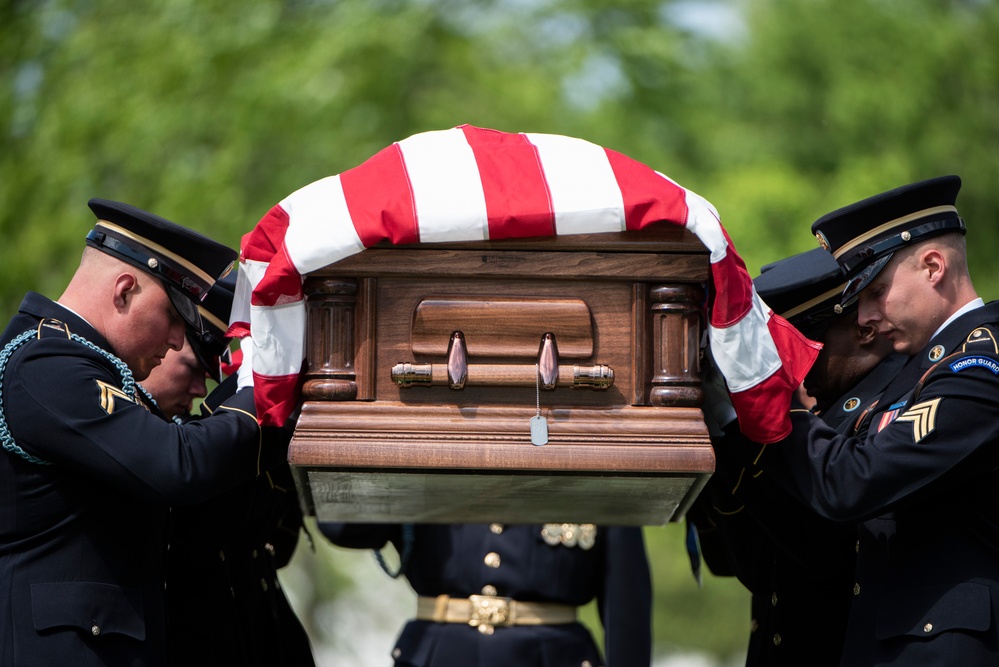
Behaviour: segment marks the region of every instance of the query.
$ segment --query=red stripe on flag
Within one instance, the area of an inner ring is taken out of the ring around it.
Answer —
[[[659,221],[665,221],[682,225],[686,223],[688,212],[684,190],[661,176],[649,167],[613,150],[605,149],[609,162],[614,173],[623,198],[627,229],[632,230],[643,228],[649,224]]]
[[[776,442],[790,435],[791,425],[789,414],[792,394],[799,386],[814,362],[822,346],[805,337],[783,318],[774,314],[768,321],[768,328],[777,348],[783,365],[776,372],[764,381],[745,391],[730,394],[739,420],[740,430],[750,440],[763,444]]]
[[[304,297],[302,290],[302,277],[283,246],[272,258],[264,275],[254,289],[251,296],[251,304],[255,306],[265,306],[272,307],[299,301]]]
[[[241,259],[268,263],[268,267],[264,276],[254,289],[251,298],[251,305],[273,306],[302,299],[301,285],[302,281],[300,273],[287,256],[284,245],[286,232],[290,223],[290,215],[279,205],[273,207],[261,220],[253,230],[244,236],[241,242]]]
[[[729,240],[726,255],[719,261],[711,264],[713,291],[710,308],[710,324],[717,328],[726,328],[736,323],[746,316],[753,304],[753,284],[743,261],[738,255]],[[729,237],[725,232],[726,241]]]
[[[250,323],[246,322],[232,322],[226,332],[225,336],[229,338],[241,339],[251,335]]]
[[[506,133],[464,125],[460,128],[473,152],[481,179],[488,219],[489,238],[493,239],[536,236],[551,236],[555,234],[555,223],[550,194],[536,147],[523,135]]]
[[[257,412],[258,423],[262,425],[274,425],[279,426],[284,424],[297,406],[300,394],[300,374],[284,376],[271,376],[261,375],[253,372],[253,382],[254,400]]]
[[[257,261],[267,263],[284,243],[284,238],[290,221],[289,216],[280,205],[275,205],[257,224],[255,228],[243,236],[241,240],[241,260]]]
[[[412,190],[401,151],[396,143],[379,152],[358,166],[341,174],[341,182],[348,210],[356,231],[363,245],[367,247],[386,239],[395,244],[405,244],[419,242],[418,224]]]

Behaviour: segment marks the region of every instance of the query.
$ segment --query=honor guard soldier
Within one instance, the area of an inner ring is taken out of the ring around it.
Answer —
[[[416,617],[404,627],[392,652],[395,666],[418,667],[543,667],[636,667],[651,664],[651,579],[640,527],[607,527],[588,524],[508,525],[500,524],[408,525],[321,523],[319,529],[335,544],[346,547],[380,549],[390,540],[402,558],[400,569],[418,595]],[[605,633],[606,663],[588,630],[577,620],[577,607],[597,599]]]
[[[252,391],[239,391],[209,419],[183,427],[154,415],[137,386],[170,350],[182,349],[186,327],[202,330],[197,305],[219,275],[228,270],[236,257],[225,246],[152,214],[119,202],[93,199],[88,204],[99,219],[87,238],[81,263],[58,302],[30,292],[4,332],[0,344],[0,542],[0,665],[164,665],[166,661],[163,572],[167,506],[201,501],[241,481],[253,479],[266,458],[254,412]]]
[[[746,667],[807,665],[817,667],[838,665],[845,634],[854,578],[856,525],[827,520],[765,478],[748,475],[742,463],[727,453],[731,449],[758,451],[761,447],[746,440],[733,421],[714,440],[718,454],[716,471],[688,517],[697,527],[706,561],[713,573],[738,577],[753,595],[751,632]],[[864,408],[874,401],[900,368],[906,357],[892,353],[891,345],[870,326],[858,326],[855,304],[844,308],[839,301],[846,282],[841,268],[829,253],[819,248],[770,264],[753,283],[762,300],[809,338],[823,343],[823,348],[803,384],[814,403],[813,411],[826,423],[844,434],[852,430]]]
[[[999,303],[985,304],[977,295],[967,266],[964,223],[955,207],[961,179],[949,175],[904,186],[832,212],[814,223],[812,230],[845,270],[849,281],[842,300],[858,299],[858,322],[875,327],[899,352],[912,357],[886,389],[855,437],[840,434],[806,412],[793,414],[793,433],[787,442],[769,446],[756,461],[755,471],[775,479],[821,514],[835,520],[861,522],[857,573],[842,665],[941,665],[982,666],[999,664],[999,410]]]
[[[308,635],[288,602],[276,571],[290,562],[304,524],[289,465],[283,460],[254,480],[249,480],[197,505],[173,507],[170,513],[170,544],[167,556],[166,585],[169,663],[173,665],[215,665],[311,667],[314,663]],[[202,404],[202,414],[210,414],[236,391],[237,376],[231,364],[226,365],[231,374],[223,381],[220,361],[230,362],[230,340],[226,335],[235,289],[235,275],[231,273],[215,283],[198,309],[204,325],[201,332],[188,331],[189,344],[180,352],[171,352],[144,384],[168,417],[190,421],[190,399],[199,383],[204,388],[206,375],[221,383]]]

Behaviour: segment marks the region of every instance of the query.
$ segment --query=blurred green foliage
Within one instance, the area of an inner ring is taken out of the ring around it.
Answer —
[[[28,288],[57,298],[79,259],[83,237],[94,221],[85,203],[92,196],[123,200],[193,227],[234,246],[273,204],[310,181],[351,168],[388,144],[415,133],[466,123],[509,131],[551,132],[581,137],[644,161],[712,201],[751,272],[781,256],[815,247],[807,225],[834,208],[907,182],[953,172],[965,178],[958,206],[968,221],[972,269],[985,299],[997,297],[998,199],[990,187],[999,178],[999,3],[988,0],[495,0],[162,0],[151,4],[118,0],[6,0],[0,3],[0,310],[8,318]],[[662,645],[699,646],[727,655],[745,644],[749,602],[734,582],[709,578],[699,591],[690,576],[678,531],[671,527],[648,529],[657,587],[656,638]]]

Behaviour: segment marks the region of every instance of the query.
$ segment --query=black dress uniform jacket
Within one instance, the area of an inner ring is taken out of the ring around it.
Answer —
[[[758,466],[819,512],[832,519],[862,521],[853,602],[842,666],[856,667],[867,665],[941,665],[982,666],[999,664],[999,380],[999,304],[995,302],[961,315],[915,355],[885,392],[860,437],[841,436],[807,413],[794,414],[791,441],[768,447]]]
[[[167,506],[203,500],[223,488],[257,475],[259,430],[253,411],[252,392],[242,391],[213,418],[186,427],[170,423],[129,398],[118,366],[98,350],[110,350],[107,343],[91,326],[65,308],[37,294],[29,293],[0,340],[4,346],[27,329],[43,331],[41,339],[33,336],[8,357],[0,387],[5,425],[10,431],[0,455],[0,664],[21,667],[29,665],[164,665],[166,660],[162,567]],[[39,326],[43,318],[55,318],[90,345],[69,338],[65,330]]]
[[[314,663],[308,635],[290,605],[278,578],[278,569],[288,564],[296,548],[304,522],[289,464],[284,461],[259,476],[198,505],[171,508],[170,517],[170,545],[167,558],[166,589],[170,664],[188,667],[230,665],[272,667],[311,667]],[[218,402],[235,392],[236,376],[231,374],[203,403],[203,411],[215,412]]]
[[[855,524],[836,522],[822,517],[765,476],[754,476],[732,452],[758,452],[760,447],[744,438],[733,423],[721,439],[716,439],[717,470],[689,516],[698,528],[707,564],[715,574],[737,576],[752,594],[752,621],[746,667],[807,665],[814,667],[838,665],[846,631],[854,579],[857,531]],[[851,433],[866,410],[899,372],[906,358],[900,355],[890,355],[823,413],[822,420],[841,433]]]
[[[393,651],[396,667],[577,667],[586,666],[637,667],[651,664],[651,581],[641,528],[598,526],[595,545],[587,551],[578,546],[550,545],[544,542],[541,525],[502,525],[496,524],[418,525],[414,529],[411,552],[403,571],[417,595],[432,597],[444,594],[460,599],[485,592],[519,601],[547,602],[581,606],[597,598],[605,635],[606,664],[586,627],[577,622],[570,624],[500,627],[490,636],[467,624],[411,620],[404,628]],[[320,523],[320,529],[334,544],[354,548],[380,548],[390,540],[401,554],[406,551],[402,527],[395,525]]]

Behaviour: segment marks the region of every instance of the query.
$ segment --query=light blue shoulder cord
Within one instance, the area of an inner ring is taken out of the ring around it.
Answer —
[[[17,445],[10,433],[5,417],[3,406],[2,381],[7,362],[14,351],[26,342],[38,336],[37,329],[29,329],[8,342],[0,353],[0,445],[6,450],[19,456],[32,463],[51,466],[50,462],[30,454]],[[108,359],[118,370],[122,379],[122,390],[128,395],[137,400],[136,385],[131,372],[121,359],[76,334],[70,334],[70,339],[80,343]]]
[[[394,571],[390,570],[380,550],[375,550],[374,554],[377,561],[383,571],[394,579],[400,576],[408,563],[412,550],[415,537],[414,528],[414,524],[402,524],[403,545],[400,555],[400,563],[398,569]]]

